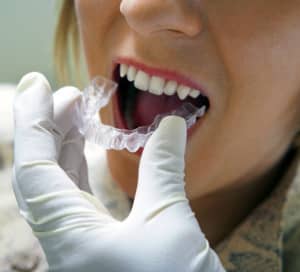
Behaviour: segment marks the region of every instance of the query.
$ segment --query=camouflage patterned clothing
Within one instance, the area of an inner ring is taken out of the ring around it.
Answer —
[[[300,272],[300,151],[298,147],[292,155],[292,159],[283,175],[269,196],[249,214],[247,218],[221,243],[217,246],[216,251],[221,259],[225,267],[227,272],[278,272],[282,271],[287,272]]]

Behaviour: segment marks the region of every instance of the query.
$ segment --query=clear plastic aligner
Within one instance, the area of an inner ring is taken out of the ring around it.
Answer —
[[[136,152],[140,147],[144,147],[147,141],[156,129],[163,118],[169,115],[174,115],[182,117],[186,120],[187,128],[189,128],[194,125],[197,119],[205,114],[205,106],[203,106],[199,109],[190,103],[186,103],[177,109],[169,113],[161,114],[157,116],[151,125],[139,127],[135,129],[131,130],[114,128],[114,127],[103,124],[99,118],[98,112],[109,103],[110,99],[117,89],[117,83],[102,77],[98,77],[91,81],[91,84],[83,91],[82,98],[76,105],[76,113],[74,117],[75,124],[78,128],[80,132],[85,138],[87,140],[102,146],[106,149],[113,149],[117,150],[126,149],[131,152]]]

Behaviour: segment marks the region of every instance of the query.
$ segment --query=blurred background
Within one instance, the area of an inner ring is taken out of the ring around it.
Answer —
[[[54,73],[54,67],[52,57],[53,40],[58,8],[58,1],[40,0],[28,0],[24,1],[14,0],[5,0],[0,2],[0,33],[1,37],[0,48],[0,83],[12,83],[17,84],[22,76],[31,71],[38,71],[44,73],[53,86],[57,86]]]
[[[16,0],[5,0],[0,2],[0,114],[0,272],[17,271],[33,271],[37,272],[46,271],[45,257],[42,254],[38,244],[32,234],[31,230],[20,215],[13,192],[12,187],[13,137],[13,118],[12,107],[15,94],[15,87],[26,72],[37,71],[43,73],[49,80],[54,90],[59,87],[55,75],[53,57],[53,44],[56,22],[60,1],[46,0],[28,0],[24,1]]]

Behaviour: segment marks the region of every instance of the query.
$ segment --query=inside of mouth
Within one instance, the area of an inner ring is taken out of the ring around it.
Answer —
[[[126,149],[130,152],[136,152],[139,148],[144,147],[146,143],[153,133],[157,128],[164,117],[171,114],[181,117],[186,121],[187,129],[191,128],[197,121],[197,118],[200,118],[205,115],[205,105],[200,108],[195,106],[191,103],[185,102],[178,108],[170,112],[163,110],[167,113],[157,113],[151,125],[146,125],[135,128],[133,127],[137,124],[133,123],[132,128],[129,130],[122,112],[121,117],[118,109],[120,105],[115,108],[116,117],[123,119],[121,127],[115,127],[102,123],[99,119],[99,112],[102,108],[106,107],[113,96],[113,103],[115,104],[118,94],[116,82],[97,75],[83,91],[81,98],[75,104],[75,113],[73,116],[74,125],[76,125],[80,133],[89,141],[99,145],[106,149],[110,149],[119,150]],[[135,107],[137,107],[137,98],[133,98],[133,109],[130,109],[129,114],[126,118],[134,118],[132,112],[135,112]],[[122,103],[123,111],[126,112],[127,103],[124,96],[124,102]],[[136,92],[142,92],[139,90],[134,90]]]
[[[162,115],[173,112],[181,107],[184,103],[189,103],[196,107],[200,109],[204,104],[206,107],[206,113],[209,108],[209,101],[207,97],[201,95],[196,98],[188,97],[181,101],[176,93],[170,96],[165,94],[159,95],[152,94],[148,91],[143,91],[136,88],[135,87],[133,82],[129,82],[126,77],[122,78],[116,75],[119,86],[117,93],[118,102],[120,110],[125,122],[127,129],[134,129],[138,127],[147,126],[151,125],[155,119],[158,115]],[[118,70],[115,74],[119,74]]]

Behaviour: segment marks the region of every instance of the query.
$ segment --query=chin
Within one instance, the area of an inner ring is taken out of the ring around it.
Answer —
[[[138,174],[139,158],[133,154],[125,150],[121,151],[109,150],[107,153],[107,160],[109,169],[113,179],[119,186],[123,192],[125,192],[129,198],[133,199],[134,198],[137,186]]]
[[[122,190],[130,199],[134,199],[135,197],[136,188],[137,186],[134,187],[125,181],[120,181],[116,180],[116,182],[120,187]]]

